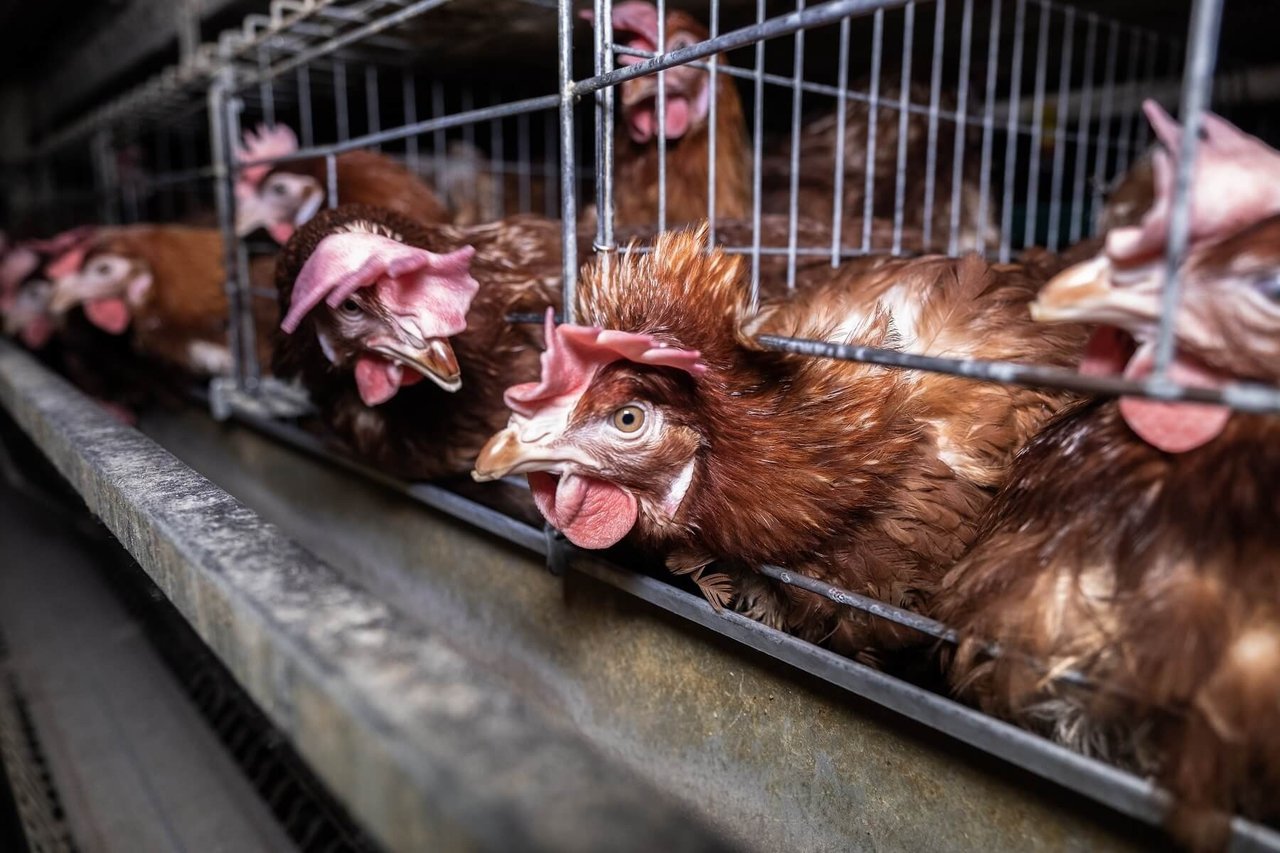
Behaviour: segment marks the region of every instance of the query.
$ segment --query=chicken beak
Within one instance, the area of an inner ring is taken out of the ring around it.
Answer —
[[[527,442],[521,438],[517,427],[509,426],[496,434],[484,445],[475,461],[472,476],[475,481],[482,482],[500,479],[508,475],[546,469],[549,463],[557,462],[549,448],[540,442]]]
[[[1032,318],[1039,322],[1055,323],[1072,322],[1106,323],[1126,327],[1136,320],[1150,320],[1158,316],[1163,277],[1162,261],[1129,268],[1116,267],[1104,253],[1092,259],[1076,265],[1060,273],[1043,286],[1030,308]]]
[[[59,279],[55,281],[49,304],[49,312],[60,316],[85,301],[107,295],[95,292],[96,289],[88,285],[80,275],[73,274]]]
[[[237,237],[245,237],[251,234],[259,228],[265,228],[272,220],[271,212],[264,203],[255,195],[248,195],[237,199],[235,228]]]
[[[446,391],[456,392],[462,384],[459,365],[453,350],[448,341],[442,338],[433,338],[427,340],[423,347],[415,347],[400,343],[383,343],[370,348],[375,352],[414,370],[434,382]]]

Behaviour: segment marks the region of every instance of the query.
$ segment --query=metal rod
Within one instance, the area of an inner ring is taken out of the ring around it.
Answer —
[[[833,23],[844,17],[865,15],[870,12],[903,6],[909,0],[830,0],[817,6],[766,20],[762,7],[758,6],[757,23],[669,53],[663,57],[616,69],[610,73],[572,84],[576,95],[584,95],[606,86],[613,86],[632,79],[741,47],[762,44],[764,40],[792,34],[801,29],[808,29]]]
[[[920,355],[893,350],[771,335],[759,335],[756,341],[765,348],[823,358],[829,358],[946,374],[970,379],[1031,387],[1053,388],[1109,396],[1137,396],[1166,401],[1217,403],[1242,411],[1265,413],[1280,412],[1280,389],[1256,385],[1235,384],[1216,389],[1180,386],[1152,377],[1139,381],[1109,376],[1090,376],[1059,368],[999,361],[969,360]]]
[[[433,173],[438,185],[443,185],[445,181],[446,157],[447,151],[445,127],[435,127],[432,133],[432,145]],[[446,117],[443,85],[441,81],[437,80],[432,82],[431,93],[431,110],[432,120],[440,120]],[[422,122],[415,125],[411,124],[401,130],[414,128],[414,136],[425,131],[420,130]]]
[[[417,123],[417,106],[416,79],[411,71],[405,69],[402,73],[402,99],[405,125],[412,125]],[[421,165],[419,157],[419,138],[415,134],[405,138],[406,150],[406,159],[410,169],[416,174],[421,174]],[[442,182],[437,174],[436,179],[436,186],[441,186]]]
[[[1054,155],[1051,180],[1048,231],[1046,243],[1049,249],[1056,252],[1060,245],[1061,232],[1062,190],[1065,173],[1067,130],[1069,123],[1069,100],[1075,18],[1074,10],[1068,9],[1064,15],[1064,35],[1062,45],[1062,57],[1059,72],[1059,82],[1054,135]]]
[[[905,6],[900,91],[899,99],[900,103],[897,150],[894,219],[892,246],[892,254],[899,255],[902,250],[902,236],[905,213],[905,197],[907,164],[907,147],[910,115],[906,108],[910,101],[910,96],[915,15],[915,2],[910,2]]]
[[[597,92],[595,96],[596,118],[596,142],[598,167],[596,181],[597,228],[595,238],[597,251],[603,250],[602,264],[611,264],[615,246],[614,227],[615,130],[614,119],[614,87],[608,87]],[[612,0],[595,0],[594,19],[595,73],[602,74],[612,70],[613,58]]]
[[[967,128],[968,85],[960,85],[957,99],[957,125],[954,143],[948,254],[958,255],[964,182],[965,144]],[[973,22],[973,0],[964,0],[960,46],[959,79],[965,81],[969,80]],[[986,222],[980,219],[973,224],[975,228],[985,231]]]
[[[348,95],[345,63],[340,60],[335,60],[333,64],[334,86],[334,91],[337,127],[337,134],[339,141],[344,141],[350,138],[349,112]]]
[[[717,238],[717,188],[718,120],[719,58],[718,54],[712,54],[708,59],[709,68],[708,131],[708,187],[707,218],[708,228],[707,237],[709,250],[715,245]],[[710,20],[709,38],[714,39],[719,36],[719,0],[710,0],[709,16]],[[610,91],[613,87],[607,87],[605,91]]]
[[[1081,111],[1076,133],[1076,157],[1068,244],[1076,244],[1082,237],[1085,221],[1085,191],[1088,148],[1088,130],[1091,117],[1098,20],[1096,16],[1089,14],[1085,52],[1082,71],[1084,90],[1081,99]]]
[[[274,87],[271,79],[264,78],[259,82],[260,97],[263,113],[263,120],[269,126],[273,126],[276,122],[274,99]],[[269,64],[269,47],[264,43],[259,49],[257,53],[259,69],[265,69]]]
[[[366,65],[364,71],[365,84],[366,116],[367,127],[370,134],[378,133],[381,129],[378,73],[375,66]],[[380,144],[371,146],[373,150],[380,150]]]
[[[884,11],[880,9],[875,12],[873,21],[872,50],[870,78],[870,102],[868,110],[867,137],[865,157],[862,235],[862,248],[864,252],[870,252],[874,211],[874,190],[877,148],[876,144],[879,109],[879,99],[884,21]]]
[[[314,133],[310,79],[310,67],[303,66],[298,69],[297,79],[301,132],[301,143],[303,147],[308,147],[314,144]]]
[[[1001,262],[1008,262],[1011,252],[1014,206],[1014,183],[1016,172],[1018,137],[1017,126],[1018,112],[1011,107],[1020,101],[1022,69],[1025,35],[1026,0],[1016,0],[1012,68],[1010,74],[1010,108],[1006,129],[1005,165],[999,257]],[[1032,159],[1036,156],[1033,150]]]
[[[659,231],[665,231],[667,226],[667,159],[666,114],[667,93],[665,87],[665,70],[658,70],[657,75],[656,109],[657,115],[658,204],[658,217],[657,226]],[[657,41],[656,48],[659,55],[666,54],[666,15],[665,0],[656,0],[657,22]]]
[[[765,46],[764,39],[755,42],[755,69],[756,75],[754,88],[753,143],[752,179],[753,183],[752,236],[750,296],[750,310],[753,314],[759,305],[760,283],[760,254],[763,193],[762,183],[763,161],[763,133]],[[765,0],[757,0],[757,22],[763,22],[766,14]]]
[[[1135,118],[1139,112],[1138,105],[1133,97],[1133,84],[1137,81],[1139,65],[1143,42],[1136,31],[1130,31],[1129,62],[1126,74],[1125,102],[1121,110],[1122,117],[1119,132],[1119,140],[1118,159],[1116,167],[1116,174],[1121,175],[1125,174],[1129,167],[1135,141],[1133,127],[1135,123]]]
[[[494,209],[494,219],[499,219],[506,215],[505,187],[506,183],[504,129],[502,118],[495,118],[490,120],[490,155],[489,160],[493,178],[492,183],[492,201]],[[501,100],[496,92],[491,92],[491,100],[495,102]]]
[[[1036,67],[1033,102],[1033,127],[1029,160],[1026,209],[1022,244],[1025,248],[1036,244],[1039,218],[1039,192],[1042,152],[1043,117],[1047,76],[1047,60],[1050,11],[1042,5],[1039,11],[1039,27],[1036,51]]]
[[[574,109],[578,94],[573,86],[573,4],[567,0],[561,0],[558,9],[558,48],[560,93],[558,97],[560,112],[560,165],[563,297],[563,314],[568,322],[574,322],[576,310],[577,243],[576,236],[577,204],[576,142]],[[597,27],[610,23],[597,20]]]
[[[845,18],[840,21],[840,40],[838,62],[837,137],[840,142],[836,147],[834,164],[831,254],[831,267],[835,268],[839,266],[843,242],[843,217],[844,211],[847,108],[847,95],[849,68],[850,19]]]
[[[794,51],[791,126],[791,136],[788,211],[788,250],[786,276],[786,285],[789,291],[795,288],[796,262],[796,250],[798,238],[798,213],[800,169],[800,149],[802,125],[802,91],[800,85],[803,81],[804,63],[804,30],[798,30],[794,35]],[[805,0],[796,0],[796,11],[803,12],[805,5]],[[842,136],[837,139],[841,147],[844,141]]]
[[[1174,357],[1176,316],[1182,286],[1180,267],[1189,242],[1191,209],[1194,189],[1192,181],[1195,170],[1204,112],[1210,107],[1223,0],[1194,0],[1190,25],[1180,115],[1183,127],[1176,173],[1175,193],[1171,210],[1165,259],[1166,272],[1152,380],[1163,386],[1170,384],[1167,374]]]
[[[1113,21],[1109,28],[1103,90],[1100,106],[1098,134],[1096,138],[1096,150],[1092,186],[1093,190],[1092,203],[1095,219],[1103,204],[1103,194],[1108,173],[1107,169],[1111,131],[1111,110],[1114,93],[1119,37],[1119,25]]]
[[[944,63],[946,0],[935,0],[935,18],[927,141],[925,191],[922,219],[922,246],[931,249],[933,237],[933,217],[935,204],[938,151],[939,113],[942,73]],[[953,129],[956,134],[964,133],[963,125],[958,125]]]
[[[247,160],[238,164],[240,167],[298,161],[337,154],[415,135],[432,132],[441,134],[448,128],[473,126],[477,123],[496,118],[518,115],[523,112],[536,112],[557,106],[564,99],[559,95],[546,95],[495,106],[479,108],[435,117],[409,125],[349,139],[339,143],[303,148],[284,156]],[[443,157],[443,145],[439,151]]]
[[[1001,24],[1001,0],[994,0],[992,5],[988,44],[986,92],[984,107],[980,175],[980,194],[978,218],[979,228],[976,247],[979,252],[985,251],[987,235],[986,229],[982,227],[988,220],[994,136],[994,106],[998,71],[999,43]]]
[[[517,130],[517,159],[518,163],[517,180],[517,213],[532,213],[532,196],[531,177],[532,173],[531,156],[531,121],[528,113],[522,113],[517,116],[516,126]]]
[[[243,358],[243,351],[240,337],[241,327],[238,321],[241,297],[241,291],[238,280],[239,241],[235,226],[236,212],[234,159],[235,145],[234,107],[230,93],[233,82],[233,70],[228,66],[217,74],[207,94],[212,165],[215,172],[214,193],[219,225],[222,234],[224,289],[228,304],[228,347],[232,357],[233,378],[239,390],[247,390],[248,381]]]
[[[336,162],[336,155],[331,153],[325,156],[327,206],[331,209],[337,207],[339,203],[338,192]]]

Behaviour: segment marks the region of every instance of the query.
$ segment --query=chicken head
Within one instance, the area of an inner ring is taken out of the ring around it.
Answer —
[[[463,381],[449,338],[466,329],[466,316],[479,285],[469,272],[474,250],[469,246],[447,254],[438,254],[403,243],[403,236],[388,226],[339,207],[299,231],[286,248],[286,256],[305,259],[291,285],[288,308],[280,328],[287,334],[314,334],[329,363],[352,371],[362,402],[372,407],[392,399],[400,388],[428,378],[447,391],[457,391]]]
[[[709,107],[709,72],[689,66],[680,66],[666,71],[663,76],[665,95],[665,133],[668,140],[680,139],[707,122]],[[629,137],[638,144],[647,144],[654,139],[658,131],[657,109],[658,77],[652,74],[624,82],[621,86],[622,113]],[[612,23],[616,43],[639,50],[654,52],[658,50],[659,24],[656,6],[646,0],[626,0],[613,6]],[[689,14],[678,10],[667,13],[665,51],[671,52],[709,39],[709,32]],[[625,66],[647,61],[643,56],[619,55],[618,64]],[[589,21],[594,19],[590,10],[583,10],[580,16]]]
[[[669,404],[688,396],[687,379],[705,373],[699,352],[669,345],[654,336],[573,325],[555,326],[548,310],[541,381],[512,386],[503,398],[513,413],[507,428],[490,439],[477,458],[473,475],[479,482],[525,472],[540,512],[575,544],[587,548],[606,548],[626,537],[642,512],[657,522],[674,517],[690,484],[700,433],[685,413],[689,407]]]
[[[5,334],[19,338],[29,349],[37,350],[45,346],[54,332],[53,316],[50,307],[53,288],[51,283],[42,279],[29,279],[19,287],[4,312],[3,325]]]
[[[97,327],[112,334],[123,334],[129,327],[133,310],[144,300],[153,283],[152,270],[142,258],[109,251],[98,251],[80,247],[71,250],[49,264],[45,270],[53,280],[49,308],[55,315],[63,314],[81,304],[87,318]]]
[[[296,173],[266,164],[243,166],[235,186],[236,202],[236,231],[239,236],[245,236],[260,228],[266,230],[274,240],[282,244],[292,236],[295,230],[317,214],[325,198],[325,191],[313,176]],[[278,125],[270,128],[261,125],[256,132],[245,131],[243,146],[237,150],[238,159],[243,162],[286,156],[295,152],[298,147],[296,136],[287,126]]]

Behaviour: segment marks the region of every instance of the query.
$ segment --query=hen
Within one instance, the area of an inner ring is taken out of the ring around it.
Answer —
[[[710,72],[683,65],[664,72],[666,153],[666,215],[668,224],[681,225],[708,217],[710,133]],[[659,183],[658,117],[658,76],[654,74],[627,81],[619,87],[621,123],[615,148],[615,223],[620,227],[653,227],[658,221]],[[731,77],[719,72],[716,76],[716,217],[745,218],[750,208],[749,145],[740,98]],[[615,42],[634,49],[657,52],[660,25],[655,6],[646,0],[626,0],[613,5],[612,20]],[[665,50],[671,51],[706,40],[710,34],[706,28],[685,11],[669,10],[665,24]],[[645,59],[624,54],[617,57],[618,66],[633,65]],[[583,17],[592,21],[591,11],[582,12]]]
[[[1256,817],[1280,817],[1273,794],[1280,782],[1280,745],[1272,722],[1280,710],[1280,577],[1273,568],[1280,553],[1280,503],[1273,487],[1280,475],[1280,420],[1207,406],[1123,399],[1091,402],[1063,416],[1030,443],[984,521],[979,541],[945,579],[939,616],[971,639],[961,646],[951,673],[958,689],[991,711],[1022,721],[1070,745],[1154,772],[1182,801],[1172,827],[1193,847],[1219,847],[1225,843],[1225,819],[1205,814],[1215,809],[1239,809]],[[1186,298],[1178,326],[1179,357],[1175,377],[1198,385],[1234,377],[1280,382],[1280,365],[1273,343],[1280,330],[1280,218],[1273,218],[1217,245],[1202,248],[1189,259],[1183,278]],[[1086,285],[1078,268],[1051,284],[1042,296],[1041,316],[1093,317],[1141,331],[1159,311],[1159,275],[1125,279],[1105,274]],[[1068,667],[1100,686],[1086,692],[1046,681],[1046,675]],[[1128,349],[1094,346],[1095,367],[1108,355],[1122,369]],[[992,660],[981,652],[986,640],[996,640],[1009,654]],[[1128,361],[1130,374],[1147,369],[1151,359],[1140,351]]]
[[[228,308],[223,240],[219,230],[148,224],[100,230],[92,240],[66,254],[49,268],[55,282],[50,307],[58,315],[82,305],[86,318],[99,329],[116,336],[130,333],[135,351],[189,373],[203,376],[229,373],[233,362],[227,339]],[[269,360],[269,329],[262,326],[273,313],[254,306],[259,326],[257,337],[259,360]],[[251,278],[260,281],[266,266],[260,259],[251,270]]]
[[[297,228],[311,219],[328,203],[328,166],[325,157],[282,162],[277,165],[257,165],[243,168],[236,183],[236,233],[242,237],[263,228],[279,243],[285,243]],[[381,153],[357,149],[337,155],[334,162],[337,202],[344,204],[374,204],[426,223],[448,222],[449,214],[434,192],[407,168]],[[257,133],[245,132],[244,146],[237,154],[241,162],[286,156],[298,151],[297,137],[287,126],[278,125],[272,128],[260,127]]]
[[[1273,567],[1280,550],[1280,505],[1273,486],[1280,475],[1280,420],[1206,405],[1125,398],[1091,402],[1066,413],[1029,444],[987,515],[973,549],[948,573],[938,596],[938,615],[965,636],[949,672],[957,691],[990,711],[1029,725],[1064,743],[1156,774],[1179,798],[1170,826],[1189,847],[1218,848],[1226,844],[1226,809],[1272,820],[1280,815],[1273,793],[1280,784],[1280,745],[1271,722],[1280,710],[1280,579]],[[1184,384],[1216,386],[1235,378],[1280,383],[1280,363],[1274,343],[1280,331],[1280,216],[1272,216],[1224,239],[1219,232],[1246,217],[1265,214],[1279,183],[1233,196],[1220,193],[1223,176],[1268,175],[1280,156],[1250,144],[1237,129],[1213,122],[1196,184],[1191,233],[1196,246],[1180,272],[1184,290],[1176,325],[1177,354],[1169,375]],[[1032,309],[1045,322],[1098,321],[1114,327],[1098,331],[1081,370],[1143,377],[1151,371],[1165,269],[1158,251],[1165,237],[1171,181],[1158,178],[1156,203],[1142,224],[1106,241],[1122,253],[1102,255],[1063,273],[1047,285]],[[1068,668],[1087,678],[1092,690],[1048,678]],[[1172,165],[1162,152],[1154,163],[1167,177]],[[1145,260],[1131,260],[1124,252],[1141,245]],[[990,642],[997,642],[1004,654],[991,657]]]
[[[535,378],[538,371],[538,329],[506,322],[510,312],[537,312],[560,302],[560,232],[557,223],[528,215],[477,227],[420,224],[400,214],[367,206],[346,205],[320,214],[293,237],[280,255],[276,273],[284,333],[276,351],[275,368],[280,377],[298,377],[309,391],[325,423],[363,459],[402,478],[425,479],[466,472],[485,439],[507,419],[501,390],[513,381]]]
[[[664,234],[650,256],[627,256],[586,269],[579,293],[579,315],[593,325],[550,328],[541,381],[508,389],[511,422],[481,452],[473,475],[480,481],[525,472],[543,514],[581,548],[605,548],[624,539],[667,554],[668,569],[692,576],[714,605],[730,605],[775,627],[867,657],[919,638],[793,587],[772,585],[753,569],[772,563],[900,606],[920,606],[922,593],[969,542],[975,520],[1014,452],[1059,405],[1060,395],[976,384],[949,377],[763,351],[743,332],[749,306],[740,262],[717,251],[706,254],[701,231]],[[910,261],[878,257],[837,270],[832,280],[764,310],[752,330],[942,354],[1066,363],[1077,346],[1079,329],[1045,332],[1024,319],[1038,283],[1016,266],[991,267],[975,256],[961,260],[934,257]]]

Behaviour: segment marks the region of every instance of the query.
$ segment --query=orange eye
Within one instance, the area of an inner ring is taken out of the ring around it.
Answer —
[[[643,425],[645,421],[645,412],[641,407],[634,405],[627,405],[616,410],[611,417],[612,425],[621,432],[629,434],[637,432]]]

